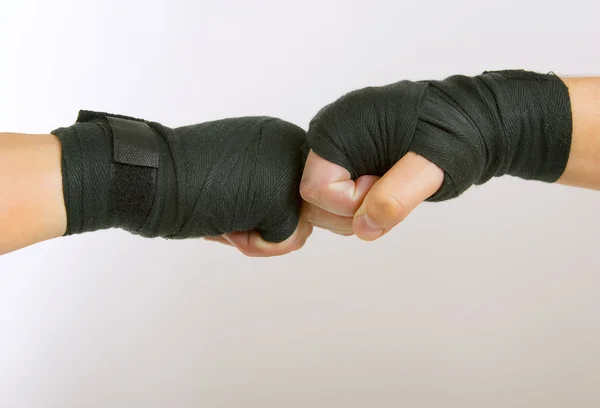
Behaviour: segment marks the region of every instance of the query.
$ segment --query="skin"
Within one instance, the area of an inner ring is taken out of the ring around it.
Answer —
[[[306,163],[300,189],[305,202],[302,211],[302,218],[296,231],[287,241],[275,244],[264,241],[257,232],[238,232],[205,239],[235,247],[242,253],[249,256],[274,256],[286,254],[301,248],[312,232],[313,225],[343,235],[356,235],[361,239],[371,241],[380,238],[407,217],[413,209],[438,190],[443,180],[443,171],[423,157],[410,152],[398,161],[383,177],[363,176],[353,182],[347,170],[320,157],[311,151]],[[0,133],[0,209],[0,255],[39,242],[62,236],[66,229],[66,213],[62,190],[61,159],[61,144],[54,135],[35,135],[11,133]],[[600,78],[562,78],[569,88],[573,117],[572,145],[566,170],[557,182],[566,185],[600,190]]]
[[[54,135],[39,135],[8,133],[0,133],[0,205],[0,254],[9,252],[39,242],[63,235],[66,228],[66,213],[62,194],[61,161],[61,144]]]

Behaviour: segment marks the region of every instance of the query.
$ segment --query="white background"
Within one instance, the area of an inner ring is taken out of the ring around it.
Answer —
[[[250,259],[217,244],[201,241],[171,242],[138,238],[119,231],[107,231],[51,241],[0,257],[0,408],[103,407],[546,407],[600,407],[600,193],[505,178],[472,189],[456,201],[422,206],[398,229],[374,244],[317,231],[302,251],[277,259]],[[142,117],[175,126],[232,116],[272,114],[305,127],[319,108],[354,88],[411,79],[441,78],[454,73],[476,74],[488,69],[523,68],[571,75],[600,74],[600,4],[596,1],[338,1],[18,1],[0,0],[0,130],[39,133],[74,123],[78,108],[93,109]]]

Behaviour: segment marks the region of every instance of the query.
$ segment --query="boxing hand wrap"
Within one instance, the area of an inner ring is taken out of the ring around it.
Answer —
[[[383,87],[370,87],[349,93],[321,110],[311,122],[307,137],[308,146],[320,156],[347,169],[354,180],[363,175],[384,175],[408,150],[417,153],[440,167],[445,173],[444,181],[440,189],[428,200],[439,201],[458,196],[474,184],[481,184],[496,176],[509,175],[548,182],[556,181],[563,173],[569,156],[572,128],[571,106],[568,90],[562,80],[553,74],[546,75],[525,71],[514,70],[489,72],[473,77],[457,75],[441,81],[403,81]]]
[[[304,162],[301,152],[306,133],[294,125],[275,118],[263,117],[248,117],[227,119],[172,129],[157,123],[119,115],[81,111],[75,124],[52,132],[60,139],[62,146],[63,193],[67,212],[67,235],[116,227],[147,237],[184,238],[221,235],[228,232],[258,230],[267,241],[280,242],[291,236],[297,225],[301,200],[298,189]]]

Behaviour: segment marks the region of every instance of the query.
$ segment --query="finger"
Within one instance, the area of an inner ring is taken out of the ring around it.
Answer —
[[[356,182],[352,180],[348,171],[342,167],[326,160],[315,153],[311,150],[308,156],[300,186],[300,192],[304,200],[314,205],[334,214],[344,216],[352,216],[359,207],[368,191],[378,178],[374,176],[364,176],[357,179]]]
[[[310,235],[312,234],[313,226],[305,220],[301,220],[296,230],[292,236],[285,241],[278,243],[272,243],[265,240],[259,233],[251,234],[249,241],[249,248],[252,256],[277,256],[282,255],[301,249]]]
[[[258,231],[242,232],[236,232],[225,234],[226,239],[230,242],[241,252],[245,255],[253,257],[267,257],[283,255],[299,249],[304,245],[307,239],[311,235],[313,226],[305,220],[301,219],[294,233],[289,238],[282,242],[278,243],[272,243],[264,240]]]
[[[438,167],[423,157],[411,152],[409,152],[396,163],[370,190],[361,206],[354,216],[354,231],[358,237],[364,240],[374,240],[385,234],[393,227],[406,218],[415,207],[435,193],[442,184],[444,177],[444,172]]]
[[[215,242],[230,246],[233,246],[233,244],[225,239],[223,236],[207,236],[202,238],[208,241]]]
[[[335,234],[337,235],[346,236],[350,236],[354,235],[354,234],[353,230],[340,230],[328,228],[317,226],[315,224],[315,227],[322,229]]]
[[[319,227],[327,229],[343,230],[352,232],[353,217],[347,217],[334,214],[312,204],[306,204],[303,208],[302,217],[312,224]]]

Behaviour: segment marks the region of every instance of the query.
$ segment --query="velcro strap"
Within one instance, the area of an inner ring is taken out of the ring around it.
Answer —
[[[156,137],[149,125],[141,121],[137,121],[114,117],[107,117],[108,122],[112,129],[114,145],[114,161],[118,163],[148,167],[158,168],[159,160]]]
[[[111,214],[118,219],[118,224],[125,229],[135,233],[142,229],[151,211],[156,192],[157,174],[159,166],[159,157],[157,137],[159,137],[148,124],[140,121],[108,116],[106,118],[112,130],[113,142],[113,180],[109,205]]]

